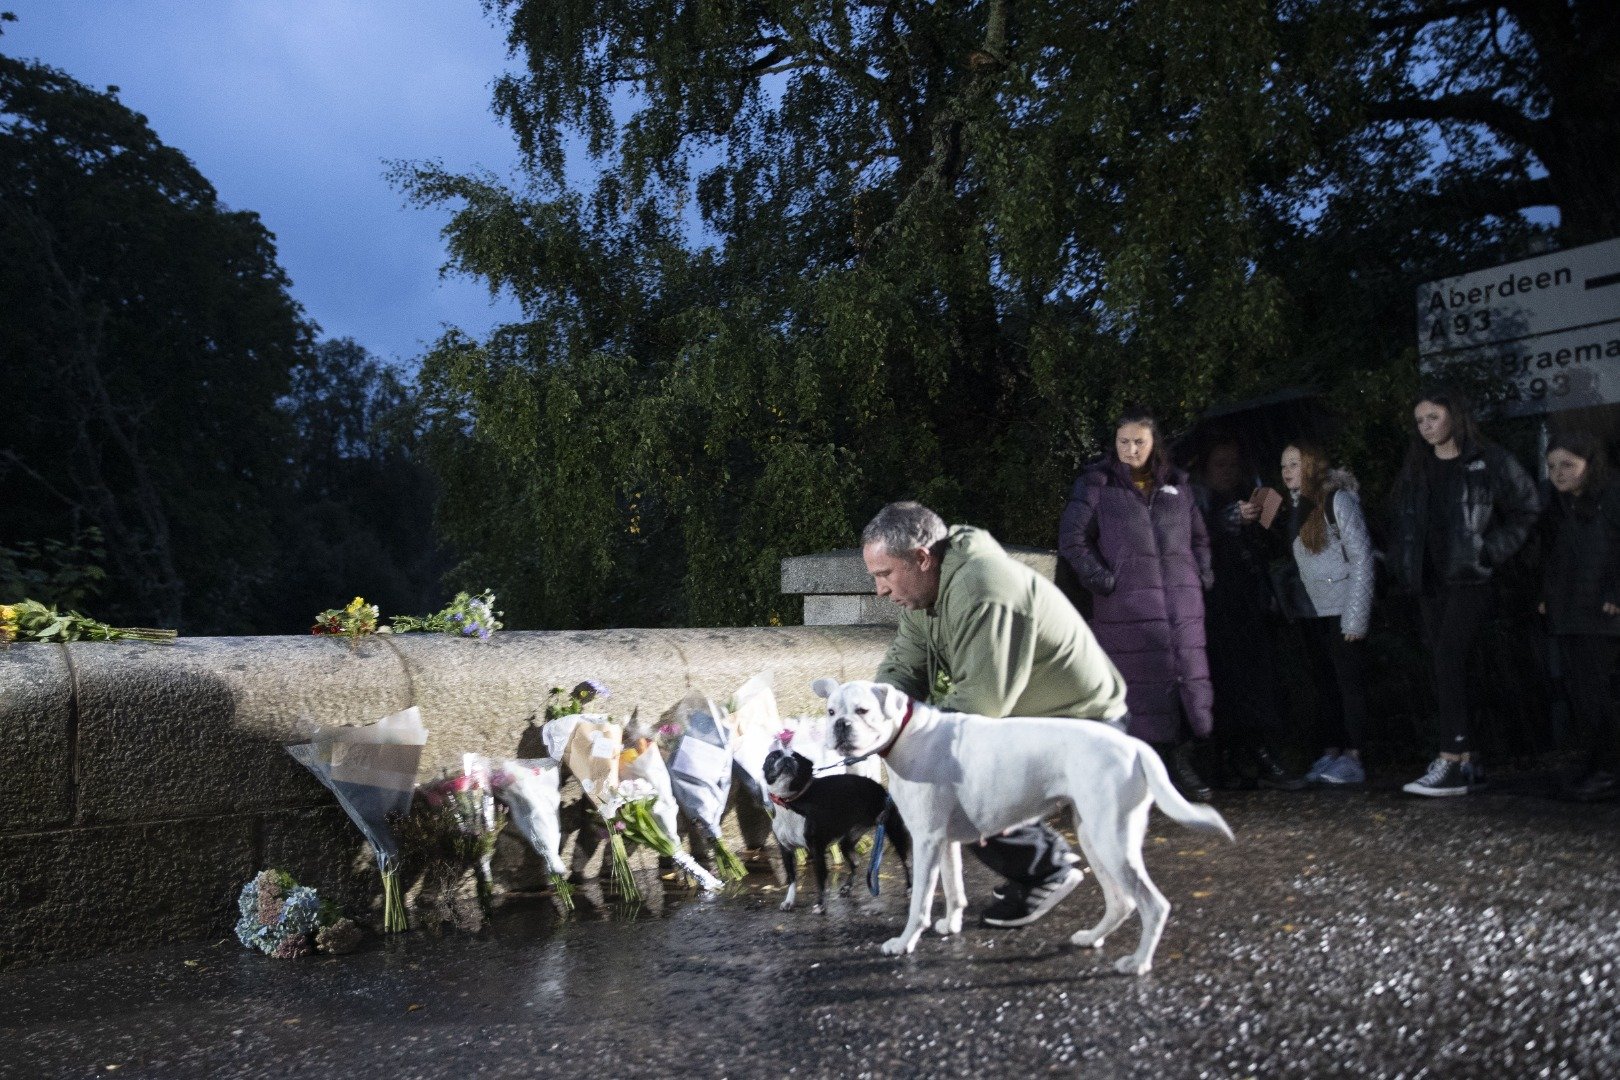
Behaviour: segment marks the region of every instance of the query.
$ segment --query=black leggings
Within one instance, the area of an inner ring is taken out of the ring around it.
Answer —
[[[1319,746],[1359,751],[1363,746],[1367,717],[1364,640],[1345,641],[1339,615],[1298,620],[1310,675],[1318,697]]]
[[[1615,771],[1620,764],[1620,725],[1611,689],[1611,680],[1616,661],[1620,656],[1620,637],[1580,634],[1555,636],[1563,682],[1570,708],[1570,749],[1576,753],[1575,769],[1583,776],[1599,770]]]
[[[1440,751],[1463,754],[1471,749],[1471,730],[1468,696],[1468,665],[1473,645],[1493,606],[1494,594],[1488,583],[1446,584],[1435,594],[1421,596],[1420,605],[1428,646],[1431,652],[1439,715]]]
[[[966,843],[962,846],[971,852],[985,865],[999,875],[1023,887],[1026,891],[1053,876],[1069,864],[1065,857],[1071,850],[1061,835],[1045,822],[1017,827],[1004,834],[987,838],[983,844]]]

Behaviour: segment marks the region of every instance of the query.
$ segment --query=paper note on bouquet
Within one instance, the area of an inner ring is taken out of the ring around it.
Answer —
[[[732,754],[727,748],[692,738],[685,738],[681,743],[670,765],[670,772],[696,777],[729,775]]]

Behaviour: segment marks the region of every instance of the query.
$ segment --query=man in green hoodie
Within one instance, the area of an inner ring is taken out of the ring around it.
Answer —
[[[1124,681],[1082,618],[1056,586],[1009,556],[988,532],[968,526],[947,527],[938,515],[915,501],[886,505],[862,531],[863,558],[880,595],[904,608],[897,633],[875,678],[942,709],[994,717],[1047,716],[1105,721],[1121,728],[1126,714]],[[1006,879],[981,919],[991,926],[1021,926],[1036,921],[1076,888],[1083,876],[1063,837],[1042,821],[1018,827],[971,848],[981,861]]]

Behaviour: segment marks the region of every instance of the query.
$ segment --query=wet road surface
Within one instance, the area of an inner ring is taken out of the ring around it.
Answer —
[[[408,934],[347,957],[273,961],[226,941],[0,973],[0,1077],[344,1076],[854,1077],[1068,1075],[1111,1077],[1620,1076],[1620,806],[1581,807],[1504,793],[1429,801],[1382,791],[1218,796],[1238,844],[1184,832],[1156,814],[1147,852],[1149,870],[1174,907],[1151,975],[1115,975],[1110,964],[1136,946],[1134,919],[1097,951],[1068,947],[1066,936],[1098,918],[1102,898],[1091,878],[1042,922],[1014,931],[974,925],[993,878],[968,858],[969,927],[951,941],[926,934],[912,957],[885,958],[876,947],[904,921],[905,891],[891,878],[880,896],[831,901],[827,916],[776,910],[783,893],[761,874],[736,894],[701,900],[684,891],[655,896],[635,918],[598,911],[562,919],[545,900],[511,907],[479,936]]]

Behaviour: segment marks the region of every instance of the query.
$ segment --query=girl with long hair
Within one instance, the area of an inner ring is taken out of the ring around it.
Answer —
[[[1307,441],[1297,440],[1283,449],[1280,472],[1290,500],[1289,512],[1276,520],[1305,593],[1299,601],[1310,609],[1289,611],[1298,626],[1319,705],[1321,755],[1306,774],[1306,781],[1330,785],[1361,784],[1366,778],[1361,752],[1366,725],[1365,646],[1373,602],[1374,568],[1373,547],[1361,507],[1356,479],[1347,469],[1332,469],[1323,450]]]
[[[1538,519],[1538,499],[1534,482],[1509,452],[1479,435],[1468,399],[1456,390],[1436,389],[1424,393],[1413,405],[1414,436],[1394,493],[1394,516],[1387,561],[1398,581],[1418,595],[1439,705],[1439,752],[1423,776],[1403,787],[1408,793],[1430,797],[1466,795],[1484,786],[1484,772],[1473,753],[1467,670],[1472,645],[1494,607],[1493,575],[1520,549]]]
[[[1620,793],[1620,729],[1610,683],[1620,651],[1620,487],[1609,480],[1602,442],[1584,431],[1559,434],[1550,442],[1546,457],[1551,491],[1543,519],[1544,555],[1540,610],[1553,640],[1570,713],[1567,747],[1575,759],[1562,784],[1562,795],[1580,801],[1606,800]]]

